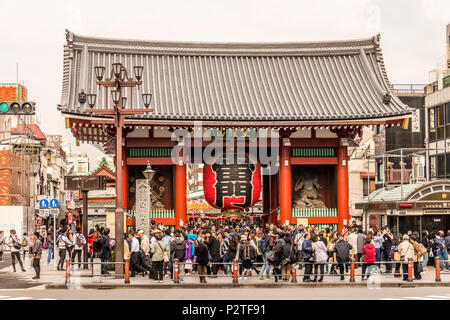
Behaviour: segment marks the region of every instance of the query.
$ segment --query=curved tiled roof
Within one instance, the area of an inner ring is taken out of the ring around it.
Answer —
[[[195,120],[235,120],[239,121],[278,120],[288,121],[366,119],[384,118],[409,114],[411,110],[392,93],[385,69],[379,44],[379,35],[367,39],[347,41],[284,43],[207,43],[124,40],[80,36],[67,31],[67,41],[64,52],[64,70],[61,106],[63,112],[83,115],[86,104],[80,105],[78,95],[82,89],[87,93],[97,93],[97,107],[105,108],[105,92],[96,85],[94,66],[101,65],[106,67],[105,75],[110,75],[112,62],[121,62],[131,73],[134,65],[144,65],[142,91],[153,94],[151,106],[155,111],[137,117],[156,119]],[[128,98],[128,107],[143,108],[141,97],[136,90],[127,89],[125,94]],[[132,98],[133,105],[129,105]]]

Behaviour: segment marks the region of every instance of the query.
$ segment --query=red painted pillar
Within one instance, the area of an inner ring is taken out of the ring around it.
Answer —
[[[180,162],[175,165],[175,218],[176,228],[180,228],[180,220],[183,220],[183,226],[186,226],[187,207],[186,202],[187,197],[186,190],[187,185],[186,178],[186,165],[182,161],[180,166]]]
[[[348,224],[350,219],[348,210],[349,206],[348,180],[348,165],[347,146],[339,146],[337,152],[338,159],[337,170],[337,208],[339,221],[338,226],[338,231],[341,232],[344,224]]]
[[[122,162],[123,160],[122,167],[122,205],[126,213],[128,210],[127,206],[128,188],[128,180],[127,161],[127,151],[126,147],[123,147],[122,156]]]
[[[277,210],[279,205],[278,198],[278,174],[275,174],[270,176],[270,200],[271,204],[270,208],[271,210],[270,219],[270,223],[276,224],[277,222]]]
[[[268,213],[270,212],[270,176],[265,174],[262,178],[263,186],[263,210],[264,214],[267,214],[263,216],[262,221],[264,225],[269,222],[270,215]]]
[[[292,193],[291,186],[292,182],[291,175],[290,145],[284,145],[288,143],[284,138],[283,143],[281,147],[280,156],[280,224],[284,225],[290,221],[292,209]]]

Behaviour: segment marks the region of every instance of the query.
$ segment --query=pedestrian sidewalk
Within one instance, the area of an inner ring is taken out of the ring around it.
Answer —
[[[41,274],[40,279],[36,280],[31,279],[36,275],[28,258],[25,266],[26,272],[20,271],[20,267],[16,266],[17,272],[9,275],[17,276],[24,280],[42,284],[46,288],[51,289],[72,288],[72,289],[81,288],[198,288],[266,287],[266,288],[299,286],[304,287],[368,287],[372,288],[383,287],[418,286],[450,286],[450,272],[441,272],[441,282],[435,282],[435,269],[431,266],[428,271],[422,273],[422,280],[415,280],[412,282],[402,281],[402,278],[395,278],[393,274],[386,274],[382,273],[374,274],[369,281],[361,281],[361,268],[355,269],[355,282],[351,284],[349,273],[345,273],[345,280],[340,280],[340,275],[335,275],[325,274],[323,282],[319,283],[315,282],[305,283],[302,281],[303,277],[303,270],[297,270],[297,283],[280,281],[275,282],[272,275],[269,280],[260,280],[256,274],[246,278],[238,278],[238,284],[233,283],[232,274],[225,275],[220,271],[217,278],[207,277],[207,284],[200,284],[199,278],[197,274],[193,273],[186,275],[183,282],[176,284],[166,276],[162,283],[156,283],[147,276],[137,275],[134,277],[130,277],[130,283],[126,285],[123,278],[119,279],[115,279],[114,275],[98,277],[95,280],[92,276],[92,270],[78,270],[78,265],[75,265],[73,270],[71,270],[69,283],[66,284],[66,271],[56,271],[53,265],[53,259],[48,265],[46,257],[41,259]],[[0,270],[8,273],[12,272],[12,266]]]

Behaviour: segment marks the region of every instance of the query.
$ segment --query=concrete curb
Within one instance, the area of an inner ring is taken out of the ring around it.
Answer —
[[[119,284],[97,283],[78,284],[80,289],[222,289],[245,288],[360,288],[367,287],[367,283],[341,283],[319,284],[313,284],[309,283],[305,284],[301,283],[265,284],[247,284],[243,283],[233,284],[211,284],[203,285],[199,283],[197,284]],[[409,283],[403,282],[401,283],[384,283],[380,284],[381,288],[403,288],[426,287],[450,287],[450,283],[434,282],[423,282]],[[67,284],[50,284],[45,285],[45,289],[68,289]]]

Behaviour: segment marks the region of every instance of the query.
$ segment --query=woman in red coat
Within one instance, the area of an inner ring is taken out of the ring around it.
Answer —
[[[370,269],[375,265],[376,259],[375,254],[376,250],[374,244],[372,243],[372,239],[369,235],[366,240],[366,244],[364,245],[362,254],[364,255],[364,263],[362,267],[362,276],[361,280],[368,280],[370,275]],[[369,269],[369,276],[368,274],[366,278],[366,271],[368,267]]]

